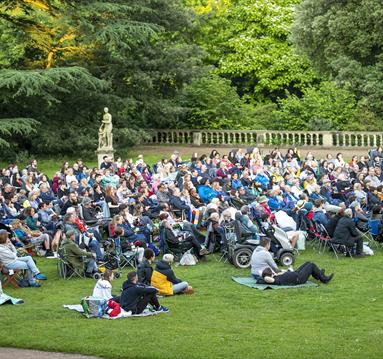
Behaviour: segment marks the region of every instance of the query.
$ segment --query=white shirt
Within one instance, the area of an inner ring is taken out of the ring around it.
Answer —
[[[95,297],[109,300],[108,299],[112,298],[112,293],[111,295],[112,287],[112,286],[110,282],[106,280],[102,279],[99,279],[96,284],[94,288],[92,296]]]

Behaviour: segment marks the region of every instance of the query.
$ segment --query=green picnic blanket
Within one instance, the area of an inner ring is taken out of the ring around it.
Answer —
[[[272,284],[257,284],[255,279],[251,277],[232,277],[233,280],[238,283],[245,286],[261,290],[270,289],[280,289],[295,288],[316,287],[319,285],[313,282],[309,281],[308,281],[304,284],[292,286],[270,285]]]

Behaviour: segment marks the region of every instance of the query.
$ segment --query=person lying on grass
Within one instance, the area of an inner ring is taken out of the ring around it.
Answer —
[[[326,284],[330,282],[333,278],[334,274],[327,276],[325,274],[325,269],[319,269],[317,265],[311,262],[306,262],[294,271],[289,271],[291,270],[275,273],[269,266],[263,270],[261,278],[257,279],[257,284],[262,284],[285,285],[291,286],[303,284],[307,282],[310,276],[319,281]]]
[[[30,287],[40,287],[40,284],[35,281],[38,280],[46,280],[47,278],[44,274],[40,273],[40,271],[36,266],[31,256],[18,257],[17,252],[15,248],[11,242],[8,237],[8,231],[1,229],[0,232],[0,263],[2,263],[6,269],[11,270],[26,270]]]
[[[181,293],[192,294],[193,290],[191,286],[185,281],[178,279],[175,275],[171,267],[175,257],[171,254],[164,254],[163,259],[157,262],[156,267],[152,275],[151,280],[151,285],[159,290],[159,294],[168,296]]]
[[[168,308],[161,305],[158,300],[157,295],[158,290],[156,288],[139,283],[137,274],[134,270],[133,272],[128,272],[127,279],[123,284],[122,288],[123,290],[120,297],[120,306],[127,312],[131,311],[133,315],[134,314],[141,314],[146,308],[148,304],[151,306],[151,310],[158,312],[167,312],[170,310]]]

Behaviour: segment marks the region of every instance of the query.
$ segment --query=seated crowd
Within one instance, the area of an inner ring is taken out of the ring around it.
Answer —
[[[184,162],[176,151],[168,158],[149,166],[141,154],[136,161],[118,158],[115,162],[106,156],[100,168],[88,168],[80,159],[71,165],[66,161],[52,179],[39,170],[37,161],[33,160],[25,169],[19,169],[17,165],[11,165],[1,170],[0,221],[0,262],[5,268],[26,270],[30,286],[39,286],[39,280],[45,280],[29,254],[36,254],[54,258],[61,252],[65,258],[81,275],[92,276],[106,259],[106,255],[111,246],[118,254],[134,251],[138,269],[137,276],[130,274],[123,288],[126,292],[142,291],[136,288],[139,283],[143,285],[145,301],[133,304],[127,299],[120,299],[121,306],[136,312],[146,303],[152,303],[155,308],[160,308],[154,294],[169,295],[192,290],[189,285],[175,276],[170,266],[173,260],[189,250],[199,259],[204,259],[207,254],[223,250],[226,240],[225,227],[236,222],[253,239],[260,240],[270,226],[277,226],[286,232],[292,247],[297,247],[301,231],[307,236],[319,226],[329,234],[333,242],[349,248],[356,257],[363,257],[362,233],[374,226],[377,240],[381,240],[383,231],[382,208],[383,197],[382,148],[380,147],[365,156],[355,156],[347,163],[339,152],[334,158],[330,153],[323,159],[316,159],[310,151],[303,159],[295,147],[283,154],[277,147],[263,156],[258,148],[238,149],[222,155],[214,149],[209,155],[195,156]],[[252,274],[259,277],[266,276],[270,278],[277,268],[257,266],[252,263]],[[326,281],[324,274],[311,264],[306,266],[304,271]],[[150,264],[160,249],[165,253],[153,271]],[[151,286],[157,288],[155,293],[145,290]]]

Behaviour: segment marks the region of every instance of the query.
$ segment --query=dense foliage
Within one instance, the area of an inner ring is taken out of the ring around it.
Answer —
[[[315,67],[322,73],[332,78],[340,85],[354,93],[366,106],[379,115],[383,115],[383,48],[381,39],[383,35],[383,5],[381,0],[345,0],[339,1],[317,0],[303,0],[296,13],[296,20],[292,30],[294,41],[298,48],[311,59]]]
[[[18,152],[75,154],[95,151],[97,144],[97,133],[103,107],[108,106],[113,116],[116,144],[120,148],[133,145],[146,136],[145,128],[253,128],[324,129],[379,129],[377,119],[382,111],[381,101],[383,88],[381,78],[382,58],[380,40],[383,6],[376,0],[363,1],[287,0],[83,0],[3,0],[0,5],[0,145],[9,147],[2,153],[14,156]]]

